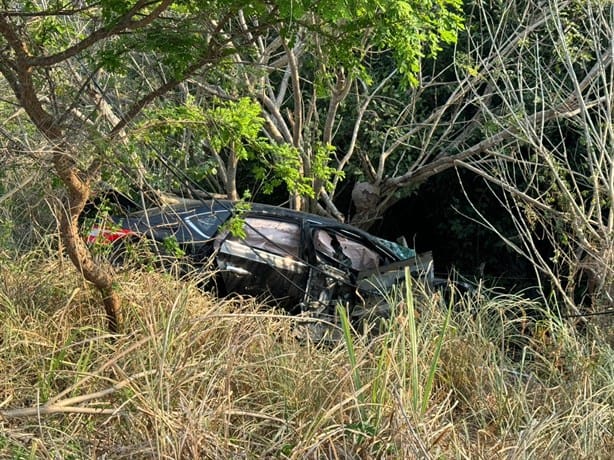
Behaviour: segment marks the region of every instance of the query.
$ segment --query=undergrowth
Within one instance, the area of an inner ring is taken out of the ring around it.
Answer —
[[[337,344],[322,346],[296,337],[294,319],[245,299],[219,300],[189,284],[158,273],[131,271],[117,275],[127,322],[121,335],[109,336],[98,296],[65,260],[33,252],[25,256],[0,255],[0,458],[293,458],[540,458],[609,458],[614,449],[614,353],[598,333],[588,328],[581,333],[543,307],[516,296],[495,296],[489,293],[454,300],[450,306],[439,296],[412,290],[390,293],[390,301],[395,307],[390,322],[378,336],[353,333],[347,321],[340,321],[345,330]]]

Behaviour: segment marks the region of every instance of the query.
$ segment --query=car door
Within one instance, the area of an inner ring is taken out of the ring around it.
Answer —
[[[310,275],[308,281],[306,306],[320,316],[325,315],[334,316],[337,303],[353,308],[360,299],[356,289],[357,276],[364,270],[376,270],[383,262],[383,258],[379,251],[368,242],[363,240],[360,235],[354,234],[346,229],[332,226],[324,226],[312,223],[309,230],[310,242]]]
[[[300,259],[301,239],[301,230],[298,222],[266,216],[254,216],[245,218],[244,228],[245,238],[233,236],[226,232],[220,235],[217,242],[217,264],[226,292],[270,297],[277,303],[290,311],[295,311],[303,299],[308,273],[307,264]]]

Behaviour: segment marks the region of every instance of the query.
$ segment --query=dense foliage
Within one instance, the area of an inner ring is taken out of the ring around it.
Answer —
[[[0,12],[0,72],[12,96],[7,102],[21,108],[35,127],[56,173],[66,191],[58,218],[62,240],[73,263],[101,292],[111,331],[121,324],[120,300],[113,287],[113,277],[93,259],[79,234],[79,219],[99,173],[113,164],[136,167],[137,175],[134,181],[141,191],[148,183],[148,174],[141,161],[148,153],[131,146],[129,135],[147,107],[173,97],[175,106],[191,99],[178,100],[176,90],[191,77],[197,85],[209,88],[219,76],[243,67],[239,52],[245,52],[248,61],[257,58],[247,70],[255,76],[265,63],[257,56],[299,46],[314,50],[323,63],[353,74],[360,71],[363,54],[370,48],[383,49],[393,45],[400,61],[410,63],[402,69],[408,79],[417,69],[416,62],[427,47],[433,54],[441,41],[451,41],[460,18],[453,13],[458,4],[440,0],[435,2],[398,1],[384,7],[376,3],[315,1],[293,2],[258,1],[247,4],[235,1],[185,2],[168,0],[120,2],[113,1],[69,3],[56,2],[3,2]],[[331,189],[327,172],[332,171],[321,154],[330,152],[328,139],[310,149],[303,149],[300,130],[301,114],[296,112],[291,143],[278,139],[277,146],[267,147],[277,158],[268,165],[278,165],[271,187],[283,182],[293,189],[299,207],[302,192],[315,200],[322,190]],[[240,118],[226,110],[223,123],[206,139],[213,150],[226,150],[227,163],[218,165],[227,196],[237,199],[236,178],[238,162],[249,158],[246,140],[254,146],[259,118],[254,111],[245,111]],[[298,81],[296,54],[286,61],[293,80]],[[294,100],[297,110],[301,108],[299,89],[295,86]],[[412,23],[410,28],[399,27],[399,21]],[[258,142],[257,150],[265,149],[265,143]],[[223,89],[218,96],[232,97]]]

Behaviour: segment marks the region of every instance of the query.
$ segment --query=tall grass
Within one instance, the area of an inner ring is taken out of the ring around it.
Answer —
[[[104,328],[104,316],[96,294],[67,263],[47,254],[31,253],[22,257],[0,258],[0,458],[10,458],[418,458],[610,458],[614,447],[614,352],[600,336],[588,330],[581,333],[540,306],[516,296],[481,295],[448,304],[437,295],[419,291],[419,286],[389,294],[395,311],[385,330],[375,337],[350,332],[347,320],[345,337],[334,346],[320,346],[295,336],[293,319],[247,299],[218,300],[188,284],[157,273],[131,271],[118,275],[127,321],[124,334],[110,338]]]

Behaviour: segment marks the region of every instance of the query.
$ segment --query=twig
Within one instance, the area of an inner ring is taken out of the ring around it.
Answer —
[[[151,337],[145,337],[132,345],[125,350],[118,354],[101,366],[95,373],[87,375],[77,382],[64,390],[54,397],[50,399],[47,403],[49,405],[55,405],[62,397],[71,392],[91,378],[102,373],[104,370],[114,364],[120,359],[124,356],[130,353],[151,339]]]
[[[115,409],[93,408],[89,407],[53,405],[49,406],[44,405],[35,407],[21,408],[0,412],[0,416],[5,417],[23,417],[53,414],[56,413],[76,413],[100,415],[113,415],[118,411]]]

